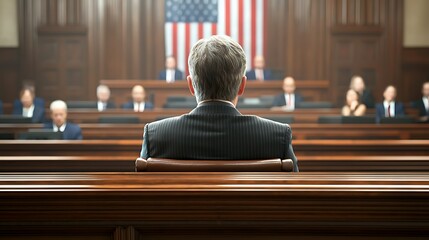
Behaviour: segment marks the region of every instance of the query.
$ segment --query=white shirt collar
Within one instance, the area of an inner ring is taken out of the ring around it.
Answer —
[[[209,99],[201,101],[197,104],[199,105],[203,103],[210,102],[222,102],[230,104],[231,106],[235,108],[235,105],[231,102],[226,100],[216,99]]]
[[[59,127],[59,129],[54,123],[53,126],[53,131],[56,132],[61,131],[59,132],[64,132],[64,131],[66,127],[66,123],[64,123],[64,124]]]
[[[427,109],[429,108],[429,97],[422,97],[422,100],[424,104],[426,110]]]
[[[32,105],[28,108],[23,107],[23,111],[22,112],[24,117],[32,117],[34,112],[34,108],[35,108],[34,104]]]
[[[98,111],[100,111],[100,112],[105,110],[107,107],[107,103],[104,103],[100,101],[98,101],[97,104]]]
[[[145,108],[145,102],[139,102],[141,103],[135,102],[134,103],[134,111],[137,112],[143,112]]]

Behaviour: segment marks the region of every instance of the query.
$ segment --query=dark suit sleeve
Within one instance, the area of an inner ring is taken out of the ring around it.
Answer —
[[[43,107],[36,105],[35,106],[35,107],[32,120],[33,123],[43,123],[44,121],[45,109]]]
[[[396,115],[405,115],[405,111],[404,106],[402,103],[398,103],[397,106]]]
[[[148,151],[149,142],[148,135],[148,124],[146,124],[144,128],[143,139],[142,147],[140,155],[140,157],[144,159],[148,159],[150,157]]]
[[[273,104],[271,104],[275,107],[280,107],[285,105],[284,103],[283,105],[282,96],[284,99],[284,95],[281,94],[276,96],[275,97],[273,101]]]
[[[76,131],[74,139],[78,140],[82,140],[83,138],[82,134],[81,129],[77,124],[76,127]]]
[[[383,105],[381,103],[377,103],[375,107],[376,107],[376,122],[379,123],[382,117],[383,118],[385,116],[384,109]]]
[[[0,103],[0,115],[3,114],[3,104],[1,100]]]
[[[285,159],[290,159],[293,161],[294,167],[294,172],[299,172],[298,164],[298,160],[295,155],[294,152],[292,145],[292,134],[290,129],[288,126],[288,130],[286,133],[288,140],[288,146],[287,146]]]

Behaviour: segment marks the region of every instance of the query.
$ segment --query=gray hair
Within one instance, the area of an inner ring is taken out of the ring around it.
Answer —
[[[232,101],[237,95],[242,78],[245,74],[246,68],[246,56],[241,46],[231,38],[227,36],[211,36],[210,38],[202,39],[197,42],[193,47],[190,53],[188,60],[189,69],[196,97],[198,102],[211,99],[225,100]]]
[[[57,100],[53,101],[50,105],[50,110],[52,111],[56,109],[62,109],[67,110],[67,105],[64,101],[60,100]]]
[[[110,90],[108,86],[106,85],[99,85],[96,90],[97,94],[97,96],[100,92],[104,91],[109,93],[110,95]]]

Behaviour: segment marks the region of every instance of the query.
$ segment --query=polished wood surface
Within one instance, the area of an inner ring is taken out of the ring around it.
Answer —
[[[293,139],[299,140],[308,139],[359,139],[363,140],[368,139],[390,140],[399,139],[405,140],[410,139],[429,139],[429,124],[338,124],[308,124],[292,123]],[[80,125],[85,140],[110,139],[142,139],[143,129],[145,124],[109,124],[85,123]],[[0,124],[0,134],[10,134],[12,138],[13,136],[18,137],[19,133],[25,132],[29,129],[38,129],[44,126],[41,124]]]
[[[141,149],[142,140],[64,140],[60,141],[56,140],[16,140],[12,141],[6,140],[0,140],[0,153],[4,156],[94,156],[98,155],[119,156],[138,156]],[[426,156],[428,152],[429,140],[295,140],[293,143],[294,150],[297,156],[330,156],[334,154],[339,156],[346,155],[369,156],[387,155],[388,156]]]
[[[136,155],[122,156],[96,155],[98,156],[0,156],[0,172],[135,172],[135,161]],[[412,155],[394,156],[386,156],[382,155],[374,156],[367,156],[345,155],[339,156],[332,152],[332,155],[320,156],[298,156],[300,172],[354,172],[358,171],[363,172],[429,172],[429,156],[416,156]]]
[[[169,96],[191,96],[188,86],[186,81],[178,81],[174,83],[166,83],[165,81],[153,80],[133,80],[120,79],[116,80],[101,80],[100,83],[109,86],[111,90],[112,98],[117,103],[117,107],[131,99],[131,90],[133,86],[138,85],[144,86],[148,98],[154,103],[155,107],[162,108]],[[328,91],[329,85],[329,80],[297,80],[296,82],[297,88],[304,97],[306,101],[329,101]],[[248,81],[246,85],[246,89],[243,97],[255,97],[275,95],[282,93],[282,80],[264,82]]]
[[[239,238],[258,239],[279,238],[320,239],[339,239],[343,238],[362,239],[410,238],[423,239],[429,235],[429,182],[428,173],[304,173],[297,174],[287,173],[112,173],[4,173],[0,175],[0,238],[9,239],[16,237],[28,239],[56,239],[66,237],[84,239],[201,239],[204,235],[214,239],[235,239]]]

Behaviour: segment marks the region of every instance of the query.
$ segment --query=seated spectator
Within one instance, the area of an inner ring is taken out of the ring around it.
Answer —
[[[110,97],[110,90],[108,86],[104,85],[99,85],[97,88],[97,99],[98,99],[97,103],[97,107],[99,112],[104,111],[108,109],[113,109],[115,108],[115,104],[114,103],[109,101]]]
[[[158,80],[164,80],[168,83],[172,83],[176,81],[183,80],[184,78],[183,72],[176,68],[176,61],[174,57],[172,56],[170,56],[166,58],[166,60],[165,65],[166,69],[160,72]]]
[[[189,58],[189,64],[190,76],[186,77],[190,93],[195,96],[198,106],[189,113],[176,117],[169,118],[146,124],[144,131],[142,150],[140,156],[146,160],[150,157],[157,158],[214,160],[269,159],[292,159],[294,163],[294,170],[298,171],[297,160],[293,151],[291,129],[289,125],[280,123],[254,116],[244,116],[236,108],[238,97],[243,94],[247,80],[245,76],[246,62],[246,56],[240,45],[229,37],[223,36],[212,36],[206,39],[199,40],[192,48]]]
[[[41,108],[45,108],[45,103],[44,99],[40,98],[36,96],[35,88],[34,84],[30,81],[27,81],[23,83],[23,85],[22,90],[27,89],[28,89],[32,92],[35,97],[34,98],[34,104],[40,106]],[[13,109],[18,109],[23,108],[22,103],[20,99],[15,99],[13,105]]]
[[[142,112],[149,109],[153,109],[153,105],[149,102],[145,102],[145,90],[142,85],[137,85],[133,87],[132,92],[132,98],[133,100],[129,102],[122,105],[123,110],[124,109],[131,109],[135,111],[133,112]]]
[[[376,116],[377,122],[380,122],[380,119],[386,117],[393,117],[398,116],[405,115],[404,105],[400,102],[396,102],[395,99],[397,94],[396,93],[396,89],[394,86],[390,85],[385,90],[383,94],[385,100],[381,103],[377,103],[376,106]]]
[[[291,77],[286,77],[283,82],[283,93],[280,94],[275,97],[273,103],[273,109],[279,109],[289,111],[293,111],[296,107],[300,103],[304,100],[303,99],[301,95],[295,92],[296,87],[295,84],[295,80]]]
[[[414,102],[413,103],[413,107],[419,110],[420,121],[424,122],[428,122],[429,120],[429,82],[425,82],[422,86],[422,98]]]
[[[3,104],[1,100],[0,101],[0,115],[4,114],[3,113]]]
[[[22,115],[20,116],[31,118],[33,123],[40,123],[44,122],[45,110],[43,106],[38,105],[34,103],[34,99],[35,99],[34,93],[31,88],[24,88],[20,93],[20,99],[21,105],[20,109],[18,105],[14,106],[13,113],[15,115]]]
[[[346,99],[346,104],[342,109],[342,115],[345,116],[361,116],[365,115],[366,110],[366,106],[363,104],[359,102],[359,93],[352,89],[347,90]]]
[[[265,61],[264,57],[259,55],[254,57],[254,69],[251,70],[246,73],[246,76],[248,80],[255,80],[259,81],[272,80],[272,73],[269,69],[265,69]]]
[[[79,125],[67,122],[67,104],[61,100],[57,100],[52,102],[50,106],[51,116],[52,121],[44,125],[44,129],[51,129],[55,132],[59,131],[63,133],[63,140],[82,140],[82,136],[81,129]]]
[[[359,95],[360,97],[359,102],[365,104],[366,107],[369,108],[374,108],[374,99],[372,94],[370,90],[366,88],[365,83],[362,77],[357,75],[356,75],[351,78],[350,87],[350,89],[352,89],[356,91]]]

